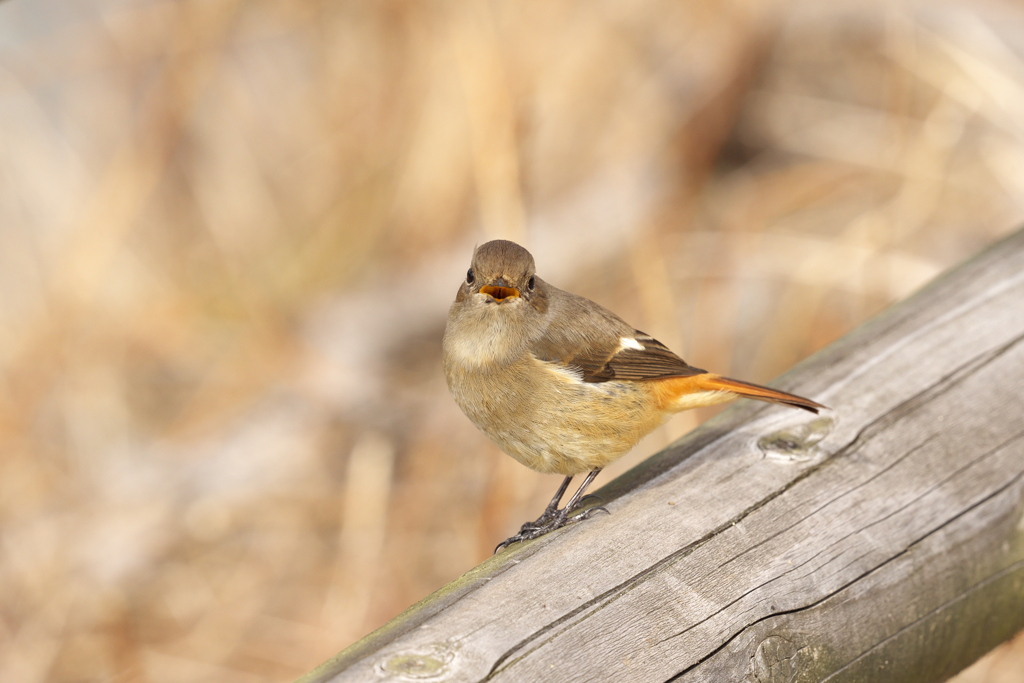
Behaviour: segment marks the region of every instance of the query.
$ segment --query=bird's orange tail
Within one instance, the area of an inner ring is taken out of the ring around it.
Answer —
[[[762,386],[715,375],[709,373],[696,377],[706,390],[722,390],[732,392],[741,396],[790,406],[803,409],[817,414],[819,410],[826,409],[826,406],[803,397]]]
[[[657,380],[660,399],[665,409],[675,411],[727,402],[739,396],[787,405],[816,413],[827,407],[814,401],[792,394],[762,386],[732,379],[709,373],[703,373],[686,377],[674,377]]]

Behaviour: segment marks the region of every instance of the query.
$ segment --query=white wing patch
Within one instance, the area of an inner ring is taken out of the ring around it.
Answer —
[[[634,338],[620,337],[620,343],[616,353],[629,349],[640,351],[644,351],[645,347]]]

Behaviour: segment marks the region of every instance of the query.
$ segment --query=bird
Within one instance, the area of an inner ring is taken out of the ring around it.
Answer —
[[[645,436],[675,413],[744,397],[776,403],[817,413],[826,406],[801,396],[714,374],[690,365],[656,339],[630,325],[599,304],[550,284],[537,275],[533,255],[512,240],[491,240],[475,248],[470,265],[449,310],[442,344],[444,373],[451,396],[471,422],[511,457],[535,471],[565,476],[540,518],[522,525],[519,532],[497,545],[495,552],[515,543],[532,539],[607,509],[599,506],[578,511],[586,490],[604,467],[627,453]],[[558,508],[574,476],[586,476],[564,507]]]

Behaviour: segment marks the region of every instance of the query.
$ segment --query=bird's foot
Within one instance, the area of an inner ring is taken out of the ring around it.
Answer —
[[[539,518],[531,522],[524,523],[521,528],[519,533],[526,532],[535,529],[543,529],[547,528],[557,520],[563,511],[549,506]],[[552,528],[558,528],[557,526]]]
[[[496,546],[495,553],[511,544],[534,539],[564,526],[570,523],[587,519],[597,511],[601,511],[610,514],[608,510],[602,506],[588,508],[573,515],[572,510],[562,509],[563,510],[547,509],[537,520],[523,524],[519,532]]]

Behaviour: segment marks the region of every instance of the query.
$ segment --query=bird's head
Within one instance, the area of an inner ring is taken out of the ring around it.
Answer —
[[[481,356],[503,356],[523,348],[541,335],[546,325],[549,286],[537,276],[533,257],[526,249],[513,242],[505,240],[494,240],[481,245],[475,250],[472,261],[460,286],[450,312],[445,344],[452,343],[452,334],[458,333],[459,344],[471,343],[478,348],[474,352]]]

